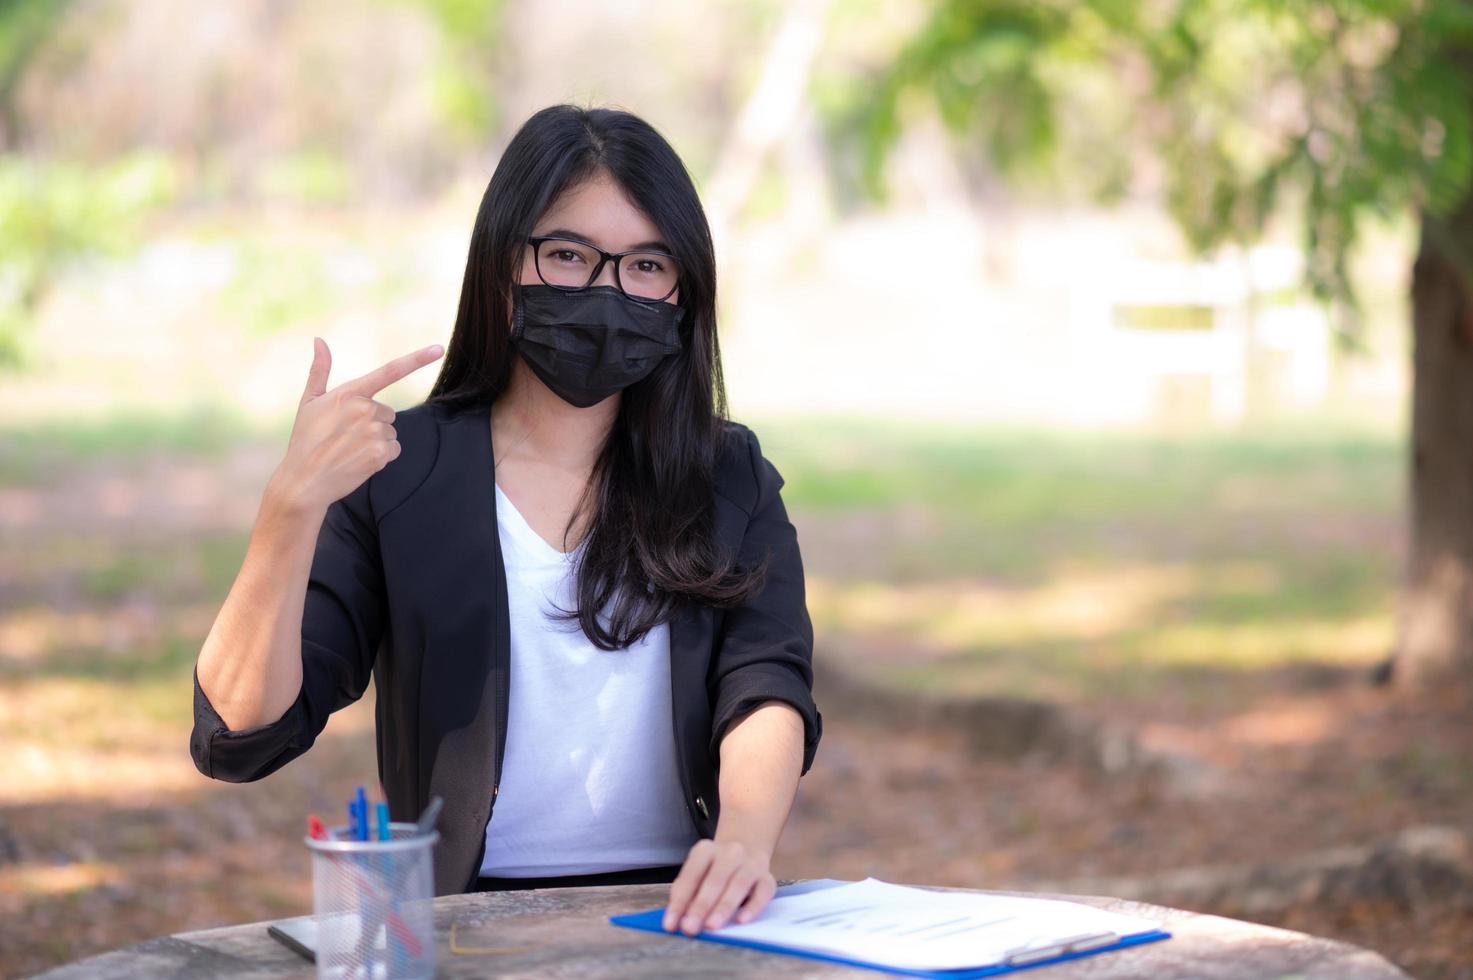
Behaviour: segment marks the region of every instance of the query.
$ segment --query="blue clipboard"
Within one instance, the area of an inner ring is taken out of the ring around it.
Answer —
[[[704,932],[689,936],[682,932],[667,932],[661,924],[665,907],[640,912],[611,916],[609,921],[616,925],[658,933],[662,935],[720,943],[815,959],[895,974],[956,980],[994,976],[1066,961],[1170,938],[1171,934],[1160,929],[1128,935],[1111,944],[1036,960],[1023,964],[998,964],[980,967],[949,970],[930,970],[897,968],[839,956]],[[774,898],[855,883],[837,879],[813,879],[777,888]]]

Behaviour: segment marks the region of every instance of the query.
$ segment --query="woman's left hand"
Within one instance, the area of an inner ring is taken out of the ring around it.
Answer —
[[[769,870],[770,854],[740,842],[703,839],[693,845],[681,870],[673,883],[662,926],[668,932],[678,927],[689,935],[725,926],[735,913],[737,923],[745,923],[756,917],[776,893],[776,880]]]

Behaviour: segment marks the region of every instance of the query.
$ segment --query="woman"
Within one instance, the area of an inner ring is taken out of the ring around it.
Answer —
[[[262,778],[309,749],[333,712],[358,699],[374,678],[379,775],[394,820],[412,820],[435,794],[446,800],[435,857],[436,893],[639,881],[672,883],[664,927],[694,933],[756,916],[775,892],[770,859],[823,729],[812,695],[812,635],[797,539],[779,494],[783,481],[749,428],[726,419],[715,322],[715,262],[708,226],[693,184],[669,143],[629,112],[558,105],[533,114],[511,141],[486,189],[473,230],[456,325],[438,378],[424,403],[398,413],[372,396],[443,354],[433,345],[329,390],[330,351],[319,339],[285,457],[268,482],[243,565],[197,658],[191,755],[205,776],[237,782]]]

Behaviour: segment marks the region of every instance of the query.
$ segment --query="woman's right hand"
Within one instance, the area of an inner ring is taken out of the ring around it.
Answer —
[[[444,349],[437,344],[397,358],[364,375],[328,391],[326,387],[331,365],[331,353],[322,338],[314,338],[314,357],[292,429],[286,454],[271,479],[271,490],[287,507],[311,513],[325,513],[330,504],[344,497],[399,455],[400,447],[394,426],[395,410],[372,397],[382,389],[441,357]]]

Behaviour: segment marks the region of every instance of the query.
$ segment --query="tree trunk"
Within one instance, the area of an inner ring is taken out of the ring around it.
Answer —
[[[1473,254],[1473,200],[1472,196],[1445,219],[1423,215],[1420,245],[1412,277],[1413,357],[1410,480],[1410,547],[1400,611],[1399,634],[1393,674],[1398,684],[1420,688],[1453,680],[1473,681],[1473,295],[1470,259]]]
[[[812,63],[823,40],[826,14],[833,0],[804,0],[789,4],[765,56],[756,87],[748,97],[730,133],[725,139],[709,182],[702,193],[719,256],[730,227],[758,181],[763,161],[770,149],[789,133],[808,89]]]

